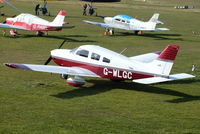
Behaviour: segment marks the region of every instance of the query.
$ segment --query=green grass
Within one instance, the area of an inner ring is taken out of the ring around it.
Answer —
[[[200,134],[200,73],[199,69],[200,63],[200,35],[193,34],[192,31],[200,34],[199,25],[200,20],[199,13],[199,2],[196,0],[182,0],[182,5],[191,4],[197,5],[197,8],[192,10],[177,10],[172,7],[181,0],[170,0],[169,2],[162,0],[151,0],[146,3],[130,0],[124,0],[120,3],[94,4],[98,9],[98,14],[104,16],[110,16],[118,14],[126,14],[147,20],[156,12],[160,13],[160,20],[166,23],[161,27],[166,27],[172,30],[164,32],[146,32],[145,35],[139,36],[133,35],[129,32],[121,30],[115,30],[116,35],[112,36],[103,36],[104,29],[82,23],[82,20],[89,20],[103,22],[100,18],[86,16],[82,16],[81,2],[73,0],[68,0],[65,2],[49,2],[48,5],[51,14],[55,16],[60,9],[65,9],[67,12],[66,20],[77,27],[73,29],[65,29],[59,32],[49,32],[49,36],[45,37],[36,37],[34,32],[20,31],[20,35],[16,38],[8,36],[4,37],[0,34],[0,133],[3,134],[41,134],[45,133],[52,134],[78,134],[82,133],[93,134],[192,134]],[[187,79],[166,83],[151,85],[142,85],[130,82],[126,82],[118,83],[103,79],[86,78],[87,84],[82,87],[72,87],[65,84],[65,81],[60,79],[59,75],[11,69],[4,66],[3,63],[7,62],[22,63],[43,64],[50,54],[50,50],[57,48],[64,38],[69,40],[62,48],[73,48],[85,44],[95,44],[119,52],[125,48],[129,49],[123,54],[130,56],[161,50],[168,44],[175,44],[180,45],[181,49],[173,66],[172,73],[180,73],[184,72],[196,75],[197,77],[193,79]],[[17,0],[19,1],[10,0],[11,3],[25,12],[33,13],[34,9],[32,2]],[[6,6],[0,10],[10,16],[14,15],[19,13],[5,5]],[[191,72],[192,63],[197,65],[197,71]],[[55,17],[40,16],[48,20],[53,20]],[[6,17],[0,17],[2,23]]]

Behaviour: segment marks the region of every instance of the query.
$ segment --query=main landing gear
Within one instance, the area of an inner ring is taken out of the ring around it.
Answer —
[[[112,29],[106,28],[106,32],[105,30],[104,35],[114,35],[114,30]]]
[[[75,76],[74,78],[68,78],[66,82],[68,85],[79,87],[85,84],[86,82],[83,78],[79,76]]]
[[[143,35],[144,33],[144,31],[135,31],[133,32],[137,35]]]
[[[74,86],[78,87],[84,85],[86,82],[83,78],[79,76],[75,76],[72,78],[71,76],[69,79],[67,74],[60,74],[60,76],[61,78],[66,80],[66,84],[73,86]]]
[[[18,35],[18,33],[16,29],[11,29],[10,31],[10,35],[12,35],[14,37]]]
[[[11,36],[16,37],[18,35],[19,35],[16,29],[10,29],[9,33]],[[6,36],[6,30],[2,30],[3,34],[3,36]]]
[[[36,34],[37,36],[41,36],[48,35],[48,31],[44,32],[40,31],[37,31]]]

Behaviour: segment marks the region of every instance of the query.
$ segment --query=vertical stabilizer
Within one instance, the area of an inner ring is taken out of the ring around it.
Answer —
[[[150,19],[148,22],[152,22],[157,23],[159,16],[158,12],[157,14],[156,12]]]
[[[153,15],[150,19],[150,20],[146,22],[146,26],[147,24],[146,28],[147,27],[146,29],[154,31],[156,27],[157,22],[159,17],[159,15],[160,14],[157,13],[153,14]]]
[[[62,26],[63,25],[66,14],[66,11],[65,10],[61,10],[56,17],[50,24],[52,26]]]
[[[163,60],[167,60],[174,61],[176,57],[178,51],[180,47],[176,45],[168,45],[161,53],[158,58],[159,59]]]
[[[177,54],[180,47],[176,45],[168,45],[161,53],[158,57],[158,58],[153,61],[150,63],[149,63],[154,72],[155,73],[161,75],[169,76],[167,75],[169,75],[173,65],[175,59]]]

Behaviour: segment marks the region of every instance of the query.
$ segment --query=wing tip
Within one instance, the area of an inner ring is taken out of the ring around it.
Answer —
[[[13,68],[17,68],[15,64],[11,63],[3,63],[5,66]]]

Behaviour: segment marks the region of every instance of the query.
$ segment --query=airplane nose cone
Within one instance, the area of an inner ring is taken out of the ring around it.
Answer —
[[[51,51],[51,57],[66,57],[69,53],[70,55],[70,50],[68,49],[55,49]]]
[[[53,57],[57,57],[59,55],[60,51],[60,49],[55,49],[51,51],[51,56]]]
[[[112,17],[105,17],[104,20],[105,24],[106,22],[107,24],[112,22]]]

